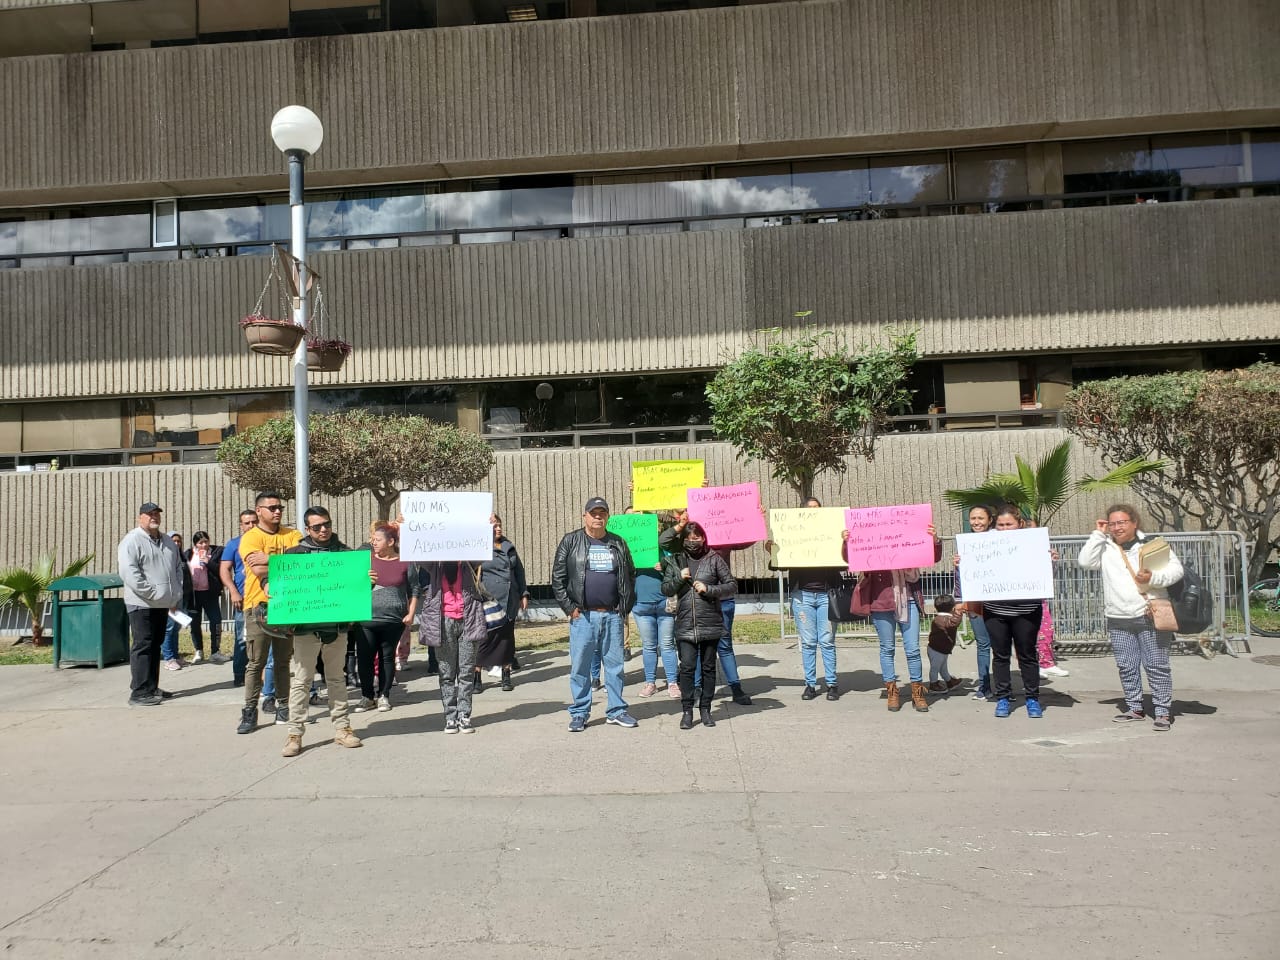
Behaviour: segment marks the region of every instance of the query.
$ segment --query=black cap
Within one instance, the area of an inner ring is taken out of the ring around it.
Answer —
[[[601,508],[608,512],[609,506],[606,500],[601,497],[594,497],[588,500],[584,508],[584,513],[590,513],[593,509]]]
[[[153,501],[147,501],[141,505],[138,511],[139,514],[144,514],[156,511],[163,512],[161,507]]]

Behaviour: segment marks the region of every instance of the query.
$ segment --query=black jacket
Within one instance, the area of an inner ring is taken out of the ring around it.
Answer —
[[[352,549],[344,544],[335,534],[326,544],[319,544],[309,536],[305,537],[295,546],[284,551],[285,554],[297,554],[323,552],[347,552]],[[336,639],[337,634],[349,631],[353,627],[351,623],[317,623],[294,627],[294,633],[314,633],[327,643]]]
[[[491,597],[505,604],[508,621],[515,622],[520,608],[520,602],[528,593],[524,567],[512,542],[505,537],[495,546],[493,558],[481,564],[481,576],[482,584]]]
[[[220,564],[222,559],[223,545],[210,545],[210,558],[206,566],[209,585],[207,592],[219,597],[224,589],[220,576]],[[189,564],[192,558],[194,547],[184,549],[181,554],[182,560],[184,606],[189,609],[194,606],[194,587],[193,578]]]
[[[584,608],[584,589],[589,539],[584,529],[577,529],[565,535],[556,549],[552,572],[552,586],[558,604],[565,613],[571,615],[574,610]],[[635,603],[634,581],[635,573],[629,550],[624,541],[616,535],[606,532],[603,539],[613,554],[618,585],[619,611],[624,617],[629,615]]]
[[[684,553],[676,553],[663,560],[663,595],[679,597],[674,627],[675,639],[699,642],[719,641],[723,631],[720,601],[736,595],[737,585],[724,559],[710,548],[701,558],[695,559]],[[708,587],[701,595],[692,587],[693,581],[701,581]],[[690,575],[686,580],[680,573],[684,567],[689,567]]]

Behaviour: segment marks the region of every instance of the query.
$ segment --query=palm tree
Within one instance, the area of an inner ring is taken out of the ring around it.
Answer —
[[[1135,476],[1164,469],[1165,462],[1134,458],[1100,477],[1085,476],[1073,483],[1070,471],[1070,440],[1065,440],[1044,456],[1035,470],[1020,456],[1015,456],[1017,473],[993,473],[979,486],[969,489],[953,489],[945,491],[944,499],[949,504],[965,511],[974,507],[1008,503],[1017,507],[1036,526],[1047,526],[1050,519],[1076,494],[1126,486]]]
[[[50,584],[60,579],[77,575],[96,557],[93,553],[75,561],[59,573],[54,574],[54,555],[51,551],[32,569],[15,567],[0,573],[0,609],[12,605],[20,605],[26,608],[31,618],[33,645],[41,645],[43,634],[43,611]]]

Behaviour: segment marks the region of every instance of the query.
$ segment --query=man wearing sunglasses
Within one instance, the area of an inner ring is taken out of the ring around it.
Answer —
[[[262,688],[262,674],[269,650],[273,658],[276,692],[289,690],[289,669],[292,653],[292,638],[282,634],[267,635],[256,608],[267,604],[268,557],[280,554],[297,545],[302,537],[300,531],[282,525],[283,504],[281,496],[275,491],[263,491],[255,499],[256,524],[241,536],[239,550],[244,566],[243,608],[245,617],[245,635],[248,660],[246,675],[244,704],[237,734],[247,734],[256,729],[258,720],[258,698]],[[274,720],[281,723],[288,723],[288,706],[278,706]]]
[[[327,687],[329,708],[335,744],[354,749],[363,743],[354,733],[347,718],[348,700],[344,669],[349,623],[319,623],[295,627],[293,640],[292,674],[288,697],[289,719],[287,740],[281,756],[294,757],[301,753],[311,686],[318,663],[322,666]],[[285,550],[289,554],[350,551],[335,534],[329,510],[313,505],[304,514],[305,537],[297,545]]]

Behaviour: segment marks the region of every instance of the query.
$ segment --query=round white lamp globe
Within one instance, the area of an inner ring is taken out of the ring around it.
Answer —
[[[308,154],[314,154],[319,148],[323,140],[323,126],[316,114],[308,108],[298,105],[290,105],[279,110],[274,116],[271,123],[271,135],[276,145],[281,152],[287,153],[294,150],[299,150]]]

